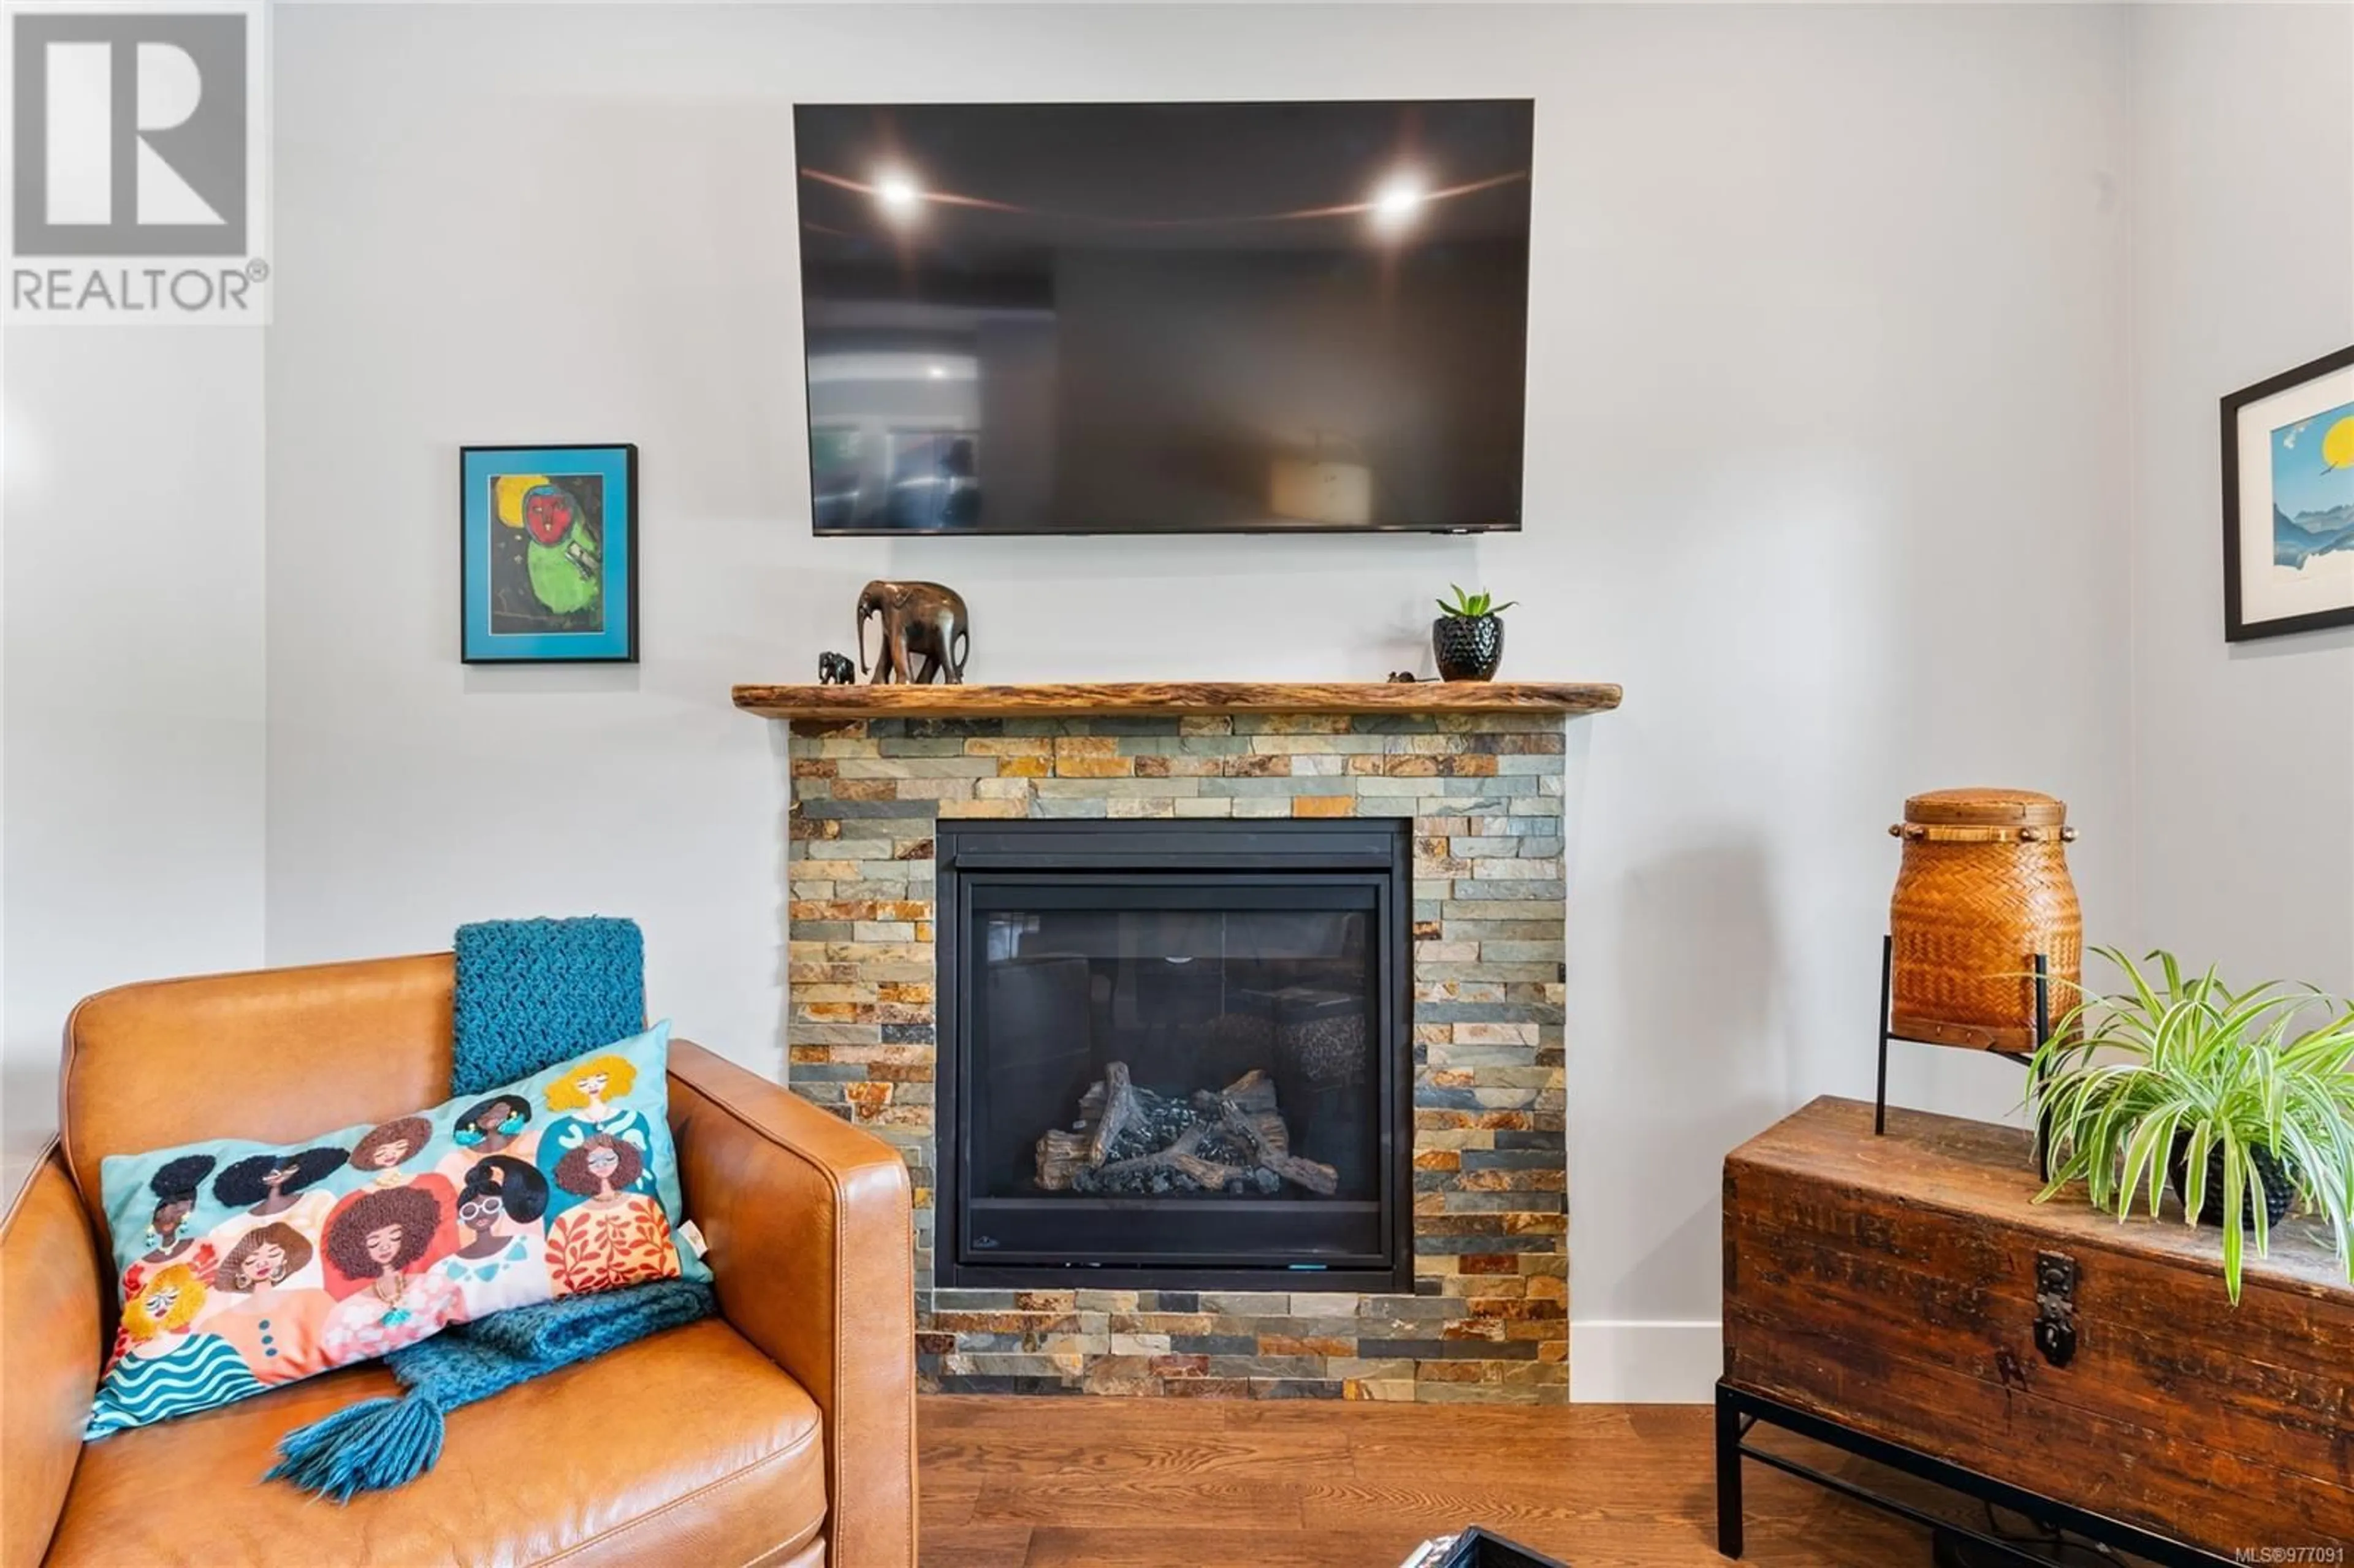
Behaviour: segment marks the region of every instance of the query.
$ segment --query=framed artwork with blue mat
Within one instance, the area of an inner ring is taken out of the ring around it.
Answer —
[[[2221,458],[2226,641],[2232,642],[2354,625],[2354,347],[2349,347],[2229,395],[2221,401]]]
[[[466,446],[461,453],[461,660],[469,663],[516,662],[636,662],[638,496],[634,444]]]

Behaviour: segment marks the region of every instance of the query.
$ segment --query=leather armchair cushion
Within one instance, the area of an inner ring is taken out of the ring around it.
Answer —
[[[351,1568],[509,1564],[562,1556],[568,1564],[788,1563],[817,1542],[826,1510],[824,1437],[816,1404],[792,1378],[716,1319],[657,1335],[451,1413],[443,1454],[434,1470],[400,1489],[364,1495],[341,1510],[281,1483],[260,1481],[285,1431],[396,1387],[379,1363],[331,1373],[235,1405],[118,1435],[84,1450],[54,1537],[48,1566],[281,1563],[317,1560],[302,1542],[334,1540],[333,1557]]]

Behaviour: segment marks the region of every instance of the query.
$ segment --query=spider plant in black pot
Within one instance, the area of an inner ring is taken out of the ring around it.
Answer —
[[[2120,971],[2129,989],[2111,996],[2085,993],[2035,1056],[2053,1172],[2039,1202],[2081,1179],[2094,1207],[2126,1219],[2139,1192],[2155,1218],[2169,1177],[2181,1201],[2184,1223],[2221,1224],[2224,1281],[2232,1302],[2239,1300],[2246,1237],[2252,1234],[2259,1255],[2267,1251],[2270,1231],[2298,1200],[2328,1225],[2339,1260],[2354,1280],[2354,1009],[2317,991],[2274,982],[2235,991],[2209,971],[2189,979],[2171,953],[2154,952],[2155,978],[2116,949],[2096,950]]]
[[[1492,677],[1500,662],[1503,648],[1504,628],[1500,614],[1516,600],[1495,606],[1487,591],[1467,595],[1459,586],[1451,585],[1455,601],[1437,600],[1443,614],[1433,622],[1432,639],[1435,661],[1442,681],[1485,680]]]

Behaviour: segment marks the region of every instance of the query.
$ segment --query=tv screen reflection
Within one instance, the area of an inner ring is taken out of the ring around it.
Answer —
[[[819,534],[1071,533],[1518,528],[1521,517],[1532,108],[1525,100],[1329,103],[799,106],[796,132],[813,520]]]

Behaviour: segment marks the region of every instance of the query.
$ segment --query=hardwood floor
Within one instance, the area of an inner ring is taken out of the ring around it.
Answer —
[[[1492,1407],[1314,1402],[932,1396],[918,1402],[923,1566],[937,1568],[1393,1568],[1422,1540],[1477,1522],[1581,1568],[1677,1568],[1724,1563],[1715,1554],[1712,1415],[1693,1406]],[[1758,1568],[1927,1568],[1925,1531],[1754,1463],[1747,1465],[1747,1564]],[[1869,1467],[1814,1447],[1809,1461],[1860,1476]],[[1797,1453],[1811,1446],[1776,1434],[1760,1445]]]

